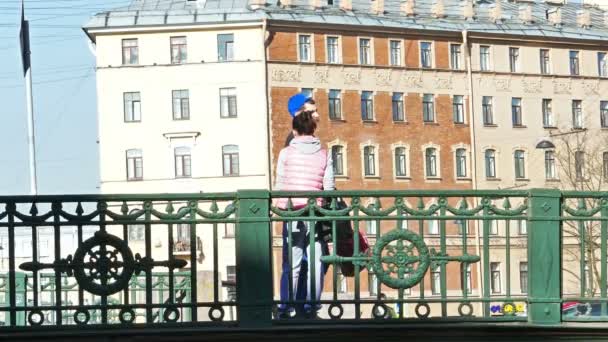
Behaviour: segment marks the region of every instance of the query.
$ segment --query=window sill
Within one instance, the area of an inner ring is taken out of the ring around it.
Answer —
[[[143,178],[130,178],[132,179],[127,179],[128,182],[136,182],[143,181]]]
[[[432,183],[438,183],[442,181],[442,178],[440,177],[425,177],[425,182]]]
[[[332,122],[336,122],[345,123],[346,121],[345,119],[341,118],[329,118],[329,121]]]
[[[527,128],[527,126],[525,125],[514,125],[511,127],[519,129],[523,128]]]
[[[527,178],[515,178],[515,181],[518,182],[528,182],[531,180]]]
[[[237,116],[224,116],[220,115],[220,119],[235,119],[239,117]]]
[[[546,182],[553,182],[553,183],[557,182],[561,182],[561,180],[557,178],[548,178],[550,179],[545,179]]]
[[[175,176],[175,178],[176,180],[181,179],[192,179],[192,176]]]
[[[396,176],[393,178],[397,181],[411,181],[412,178],[408,176]]]
[[[349,177],[345,175],[336,175],[334,176],[335,180],[337,180],[344,181],[349,179]]]
[[[544,126],[543,129],[550,129],[548,130],[558,129],[557,126]]]
[[[501,178],[493,177],[486,177],[486,181],[501,181]]]
[[[409,125],[409,122],[407,121],[394,121],[393,119],[393,123],[397,125]]]
[[[361,121],[365,124],[378,124],[378,121],[374,120],[365,120],[365,119]]]
[[[466,123],[454,123],[455,127],[459,127],[463,128],[468,127],[470,126]]]
[[[485,124],[482,126],[490,128],[495,128],[499,126],[496,124]]]
[[[235,238],[234,234],[233,236],[223,236],[223,239],[234,239]]]
[[[364,179],[375,180],[379,180],[382,178],[379,176],[364,176]]]
[[[130,121],[125,120],[124,123],[128,124],[137,123],[141,123],[141,120],[128,120]]]
[[[457,177],[456,180],[459,181],[472,181],[472,178],[466,177]]]
[[[438,126],[440,125],[436,122],[428,122],[426,121],[422,123],[425,125],[434,126]]]

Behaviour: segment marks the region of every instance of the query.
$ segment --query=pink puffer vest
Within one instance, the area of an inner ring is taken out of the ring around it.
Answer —
[[[283,172],[282,176],[277,174],[277,190],[288,191],[319,191],[323,189],[323,180],[327,164],[327,150],[321,149],[315,153],[309,154],[301,153],[295,146],[289,146],[283,149],[284,157]],[[307,205],[307,198],[292,198],[293,209],[298,209]],[[288,198],[279,198],[274,205],[283,209],[287,208]],[[321,205],[321,199],[317,199],[318,204]]]

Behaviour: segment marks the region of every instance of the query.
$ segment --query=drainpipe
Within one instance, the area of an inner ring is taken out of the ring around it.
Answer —
[[[471,46],[469,45],[468,34],[467,30],[463,30],[462,33],[465,57],[465,65],[467,73],[468,89],[468,95],[469,99],[468,104],[468,108],[470,115],[470,120],[469,124],[470,130],[471,152],[471,161],[472,165],[471,169],[472,187],[473,191],[477,189],[477,161],[476,142],[475,131],[476,121],[474,109],[473,82],[472,74],[471,51]],[[479,298],[483,299],[483,291],[482,284],[483,274],[482,261],[477,264],[477,284],[479,291]],[[475,248],[477,256],[481,256],[480,239],[480,225],[478,219],[475,222]],[[479,312],[483,312],[483,306],[481,302],[478,307]],[[475,202],[473,206],[478,206]],[[477,197],[475,201],[477,202]]]
[[[269,100],[270,94],[268,78],[267,47],[272,39],[272,37],[270,34],[267,38],[267,18],[263,18],[262,26],[263,50],[264,76],[265,106],[266,104],[266,114],[267,154],[268,187],[267,188],[268,190],[272,190],[272,158],[271,135],[272,134],[270,116],[270,102]]]

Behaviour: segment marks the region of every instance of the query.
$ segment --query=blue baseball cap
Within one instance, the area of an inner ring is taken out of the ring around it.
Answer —
[[[298,93],[290,97],[290,98],[288,102],[288,110],[291,116],[295,117],[297,111],[304,106],[304,104],[311,98],[303,93]]]

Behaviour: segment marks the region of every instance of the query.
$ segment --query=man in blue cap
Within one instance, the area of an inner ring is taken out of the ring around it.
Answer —
[[[320,118],[317,112],[317,108],[314,100],[309,96],[303,93],[297,93],[291,97],[288,101],[288,111],[292,118],[303,112],[307,111],[311,113],[316,122],[318,123]],[[294,136],[292,130],[288,136],[286,140],[285,147],[289,145]]]

